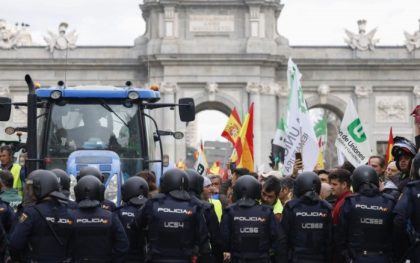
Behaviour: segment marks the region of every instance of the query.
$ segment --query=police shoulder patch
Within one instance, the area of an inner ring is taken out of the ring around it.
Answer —
[[[28,215],[26,213],[22,213],[20,217],[19,218],[19,222],[21,223],[25,222],[28,218]]]

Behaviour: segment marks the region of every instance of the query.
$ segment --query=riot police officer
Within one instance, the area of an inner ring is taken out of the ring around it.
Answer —
[[[200,206],[193,202],[187,191],[188,187],[188,179],[185,172],[177,168],[173,168],[166,171],[161,180],[160,187],[161,193],[148,200],[136,220],[137,228],[144,229],[147,225],[148,252],[147,256],[150,262],[157,263],[189,263],[199,254],[202,262],[208,262],[210,250],[208,238],[208,232]]]
[[[332,226],[332,209],[329,203],[319,198],[321,186],[321,182],[317,174],[313,172],[303,172],[296,177],[294,191],[295,198],[286,203],[283,212],[283,217],[281,223],[287,237],[287,242],[288,262],[309,263],[316,263],[331,262]]]
[[[398,232],[403,235],[408,225],[409,229],[412,229],[411,234],[411,246],[406,253],[407,258],[412,260],[412,262],[420,262],[420,216],[418,211],[420,210],[420,153],[417,153],[412,161],[411,171],[410,176],[413,181],[409,182],[403,192],[402,196],[398,201],[394,209],[395,216],[394,220],[394,224]]]
[[[64,194],[67,198],[69,198],[70,194],[70,178],[69,176],[64,170],[56,168],[51,170],[57,177],[59,182],[59,187],[60,185],[59,191]],[[73,209],[77,208],[77,204],[75,201],[69,200],[68,200],[68,204],[69,208]]]
[[[393,232],[393,216],[392,212],[395,204],[395,200],[392,196],[385,194],[381,194],[379,190],[379,179],[375,171],[371,166],[363,165],[355,169],[352,176],[352,186],[355,193],[354,195],[347,197],[342,207],[337,228],[336,242],[338,247],[337,251],[341,251],[345,260],[355,262],[390,262],[394,259],[392,242]]]
[[[74,225],[75,229],[73,259],[76,262],[122,262],[125,255],[129,247],[128,240],[121,223],[117,216],[111,212],[100,207],[100,204],[103,199],[104,191],[104,186],[95,176],[87,175],[80,179],[74,189],[77,203],[78,203],[78,209],[74,210],[75,223]]]
[[[136,224],[132,224],[139,211],[143,207],[147,200],[149,189],[147,182],[142,177],[135,176],[128,179],[123,185],[121,189],[123,205],[114,211],[118,216],[123,226],[129,240],[130,246],[125,262],[145,262],[145,252],[144,250],[146,242],[145,237],[145,233],[134,228]]]
[[[285,238],[279,234],[279,227],[275,218],[271,207],[258,204],[260,203],[256,200],[260,198],[261,186],[255,178],[249,175],[242,175],[236,182],[233,188],[234,199],[238,201],[226,208],[223,214],[220,227],[225,251],[229,252],[233,263],[258,263],[256,262],[266,263],[270,262],[270,249],[274,247],[276,252],[282,251],[278,246],[280,237]]]
[[[0,263],[7,262],[11,261],[10,260],[10,256],[8,246],[8,241],[5,230],[4,229],[1,222],[0,223]]]
[[[82,178],[87,175],[91,175],[97,178],[101,181],[102,184],[104,184],[105,177],[104,176],[97,168],[90,166],[89,166],[81,169],[79,174],[78,174],[76,178],[78,182],[81,178]],[[106,199],[103,199],[101,202],[101,207],[107,210],[112,212],[113,211],[117,208],[116,207],[115,203],[110,200]]]
[[[8,202],[2,201],[0,198],[0,222],[3,226],[7,234],[10,234],[15,221],[15,214],[13,209],[9,204]]]
[[[10,243],[10,249],[15,258],[24,252],[27,252],[26,256],[28,261],[37,262],[63,262],[69,257],[70,239],[73,232],[73,227],[74,219],[70,211],[65,203],[67,199],[62,193],[58,192],[59,188],[59,183],[56,176],[52,172],[44,170],[36,170],[31,172],[26,182],[29,190],[29,194],[33,196],[37,203],[25,207],[11,236]],[[29,246],[30,250],[26,250]]]
[[[203,191],[204,177],[199,174],[196,170],[191,169],[187,169],[186,171],[188,178],[188,191],[190,195],[192,200],[201,206],[206,221],[207,227],[209,231],[210,242],[212,250],[213,260],[217,263],[223,263],[223,257],[222,244],[218,219],[213,205],[203,200],[200,200],[200,196]]]

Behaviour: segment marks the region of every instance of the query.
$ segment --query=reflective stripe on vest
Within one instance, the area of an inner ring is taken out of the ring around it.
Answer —
[[[209,199],[209,201],[212,205],[213,204],[215,212],[217,216],[217,217],[220,224],[222,216],[223,211],[221,202],[219,201],[221,200],[213,199]]]

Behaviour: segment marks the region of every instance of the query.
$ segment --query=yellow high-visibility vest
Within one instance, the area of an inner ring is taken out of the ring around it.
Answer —
[[[212,205],[213,204],[215,212],[217,216],[219,223],[221,222],[222,215],[223,211],[221,202],[219,201],[221,200],[213,199],[210,198],[209,201]]]

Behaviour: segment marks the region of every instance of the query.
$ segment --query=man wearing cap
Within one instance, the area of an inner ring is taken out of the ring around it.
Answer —
[[[203,189],[202,196],[203,200],[207,201],[212,204],[213,204],[215,212],[217,216],[219,222],[221,221],[223,210],[220,200],[214,199],[212,198],[213,190],[212,183],[210,179],[206,176],[202,176],[204,177],[203,185]]]

